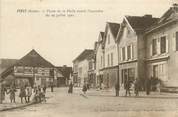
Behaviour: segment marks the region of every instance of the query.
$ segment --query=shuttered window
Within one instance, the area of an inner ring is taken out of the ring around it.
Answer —
[[[166,44],[167,46],[166,41],[166,36],[162,36],[164,37],[161,37],[160,44],[160,48],[161,54],[166,53],[166,47],[167,49]]]
[[[113,53],[111,53],[111,66],[113,66]]]
[[[127,46],[127,58],[128,60],[131,59],[131,45],[129,46]]]
[[[125,58],[125,47],[123,47],[122,50],[122,59],[124,62]]]
[[[152,41],[152,54],[155,55],[157,54],[157,41],[158,40],[154,39]]]

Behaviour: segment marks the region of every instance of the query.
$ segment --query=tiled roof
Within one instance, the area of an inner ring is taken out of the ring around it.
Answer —
[[[41,56],[33,49],[34,50],[32,50],[26,55],[18,61],[15,65],[21,66],[25,66],[38,67],[54,67],[54,65],[53,65],[49,62],[46,60]]]
[[[104,36],[104,32],[100,32],[100,34],[103,40]]]
[[[126,18],[129,23],[135,32],[136,30],[136,33],[138,33],[142,32],[147,28],[151,26],[156,23],[159,19],[160,18],[152,18],[152,16],[150,15],[147,15],[143,16],[126,16]]]
[[[77,58],[73,60],[74,63],[77,59],[77,61],[81,61],[88,58],[90,55],[94,53],[94,50],[92,49],[85,49]]]
[[[167,10],[161,17],[157,22],[158,23],[156,23],[150,27],[146,30],[148,32],[146,33],[151,32],[155,29],[159,27],[159,28],[163,26],[164,26],[164,24],[170,23],[176,21],[178,21],[178,5],[176,4],[175,4]]]
[[[113,33],[114,38],[116,38],[118,31],[120,27],[120,24],[116,23],[113,23],[109,22],[107,23],[111,30],[112,35]]]
[[[4,70],[13,65],[19,60],[16,59],[0,59],[0,72],[1,74]]]

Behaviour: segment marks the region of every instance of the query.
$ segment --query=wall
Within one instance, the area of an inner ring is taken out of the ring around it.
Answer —
[[[88,71],[89,65],[88,64],[88,60],[85,59],[85,60],[79,62],[78,65],[78,78],[80,78],[80,86],[83,86],[84,82],[84,79],[86,79],[87,81],[88,77]]]
[[[148,62],[147,67],[147,69],[151,70],[153,69],[149,67],[151,67],[156,63],[160,63],[157,61],[162,59],[160,58],[164,58],[168,57],[168,59],[165,63],[167,64],[167,68],[164,69],[168,69],[164,71],[167,72],[166,77],[168,77],[164,79],[168,79],[163,83],[167,86],[174,86],[178,87],[178,71],[177,73],[178,67],[178,51],[175,50],[175,32],[178,31],[178,22],[174,22],[174,23],[158,30],[154,31],[154,32],[147,35],[146,40],[146,54],[147,60],[152,61],[152,63],[150,62]],[[163,35],[167,35],[166,36],[168,40],[168,49],[167,53],[163,54],[158,54],[154,56],[151,55],[152,48],[151,44],[153,39],[155,38],[159,38]],[[147,74],[150,76],[153,75],[151,71]],[[159,59],[156,61],[154,61],[154,59]]]
[[[107,36],[106,37],[105,48],[104,52],[106,52],[104,54],[105,58],[104,56],[105,60],[105,64],[104,62],[105,65],[105,68],[109,67],[114,66],[118,66],[118,56],[117,45],[113,36],[111,32],[110,28],[108,28]],[[111,53],[113,53],[113,65],[111,65]],[[110,60],[109,58],[110,64],[108,67],[108,53],[110,58]],[[110,35],[110,42],[108,45],[108,35]]]
[[[104,66],[104,57],[102,48],[102,44],[100,43],[96,53],[96,75],[100,75],[100,71]]]

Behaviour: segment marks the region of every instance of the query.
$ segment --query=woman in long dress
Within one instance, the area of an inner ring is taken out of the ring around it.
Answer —
[[[23,97],[25,100],[25,102],[27,102],[26,97],[26,90],[25,86],[21,86],[20,89],[19,97],[21,98],[21,103],[23,103]]]

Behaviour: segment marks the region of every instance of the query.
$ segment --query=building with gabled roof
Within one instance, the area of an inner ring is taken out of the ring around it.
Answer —
[[[140,87],[144,87],[144,78],[146,77],[145,72],[145,46],[144,33],[147,28],[157,23],[158,19],[159,18],[153,18],[152,15],[146,15],[142,16],[125,16],[122,21],[120,29],[117,36],[118,49],[119,59],[118,57],[119,71],[119,84],[124,87],[127,82],[129,81],[133,81],[138,78],[142,82],[140,85]]]
[[[104,63],[102,71],[103,71],[103,77],[101,81],[106,88],[111,88],[115,86],[115,84],[118,80],[117,81],[118,77],[118,51],[116,38],[119,30],[120,28],[120,24],[116,23],[107,22],[106,25],[104,35],[103,41],[104,57],[103,56]]]
[[[84,86],[82,85],[86,82],[89,83],[88,74],[90,64],[89,66],[89,63],[91,62],[89,62],[94,55],[95,54],[93,49],[85,49],[80,55],[73,60],[73,81],[75,85],[80,86]]]
[[[25,56],[18,60],[13,64],[1,73],[1,80],[6,80],[6,78],[10,75],[12,75],[14,77],[14,81],[17,86],[18,86],[21,84],[25,85],[30,84],[31,86],[38,85],[48,85],[53,82],[54,76],[54,65],[49,62],[46,60],[41,56],[33,49],[27,54]]]
[[[63,86],[67,86],[68,85],[70,80],[74,80],[72,79],[71,78],[71,77],[73,73],[72,67],[69,67],[65,65],[61,66],[57,66],[56,69],[61,72],[62,76],[58,76],[57,79],[57,87]]]
[[[168,88],[177,88],[178,90],[178,81],[177,76],[178,78],[178,71],[177,73],[178,67],[178,59],[177,61],[178,55],[178,4],[175,4],[167,10],[157,22],[156,24],[148,28],[147,29],[145,33],[146,51],[146,68],[147,74],[146,74],[148,79],[153,78],[151,79],[156,79],[161,81],[161,87],[163,88],[167,87]]]
[[[103,81],[103,75],[104,61],[104,48],[103,44],[104,36],[104,32],[100,32],[98,38],[97,45],[95,50],[96,58],[95,65],[96,63],[96,69],[95,74],[96,72],[96,77],[97,81],[96,79],[96,85],[100,86],[101,88],[101,84]]]

